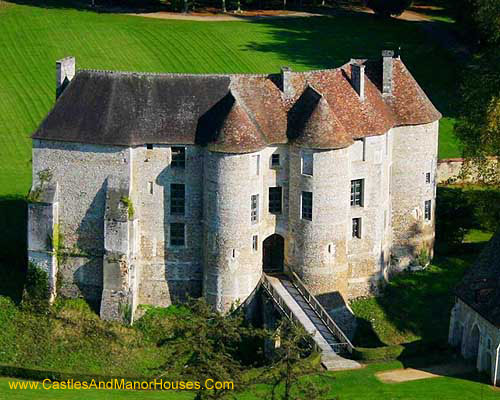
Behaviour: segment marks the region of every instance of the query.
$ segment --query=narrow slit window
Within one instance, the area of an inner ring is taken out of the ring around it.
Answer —
[[[152,181],[149,181],[148,184],[148,191],[152,196],[153,192],[154,185]]]
[[[184,246],[185,244],[185,224],[183,223],[171,223],[170,226],[170,245],[173,246]]]
[[[313,203],[312,192],[307,192],[303,191],[302,194],[302,219],[312,221],[312,211]]]
[[[253,235],[252,240],[252,247],[253,251],[257,251],[258,249],[258,235]]]
[[[426,174],[426,183],[430,183],[431,181],[431,174],[432,173],[428,172]]]
[[[361,237],[361,218],[353,218],[352,221],[352,237],[360,239]]]
[[[172,147],[171,150],[172,157],[171,164],[172,167],[184,169],[186,164],[186,154],[185,147]]]
[[[277,214],[281,214],[282,212],[282,187],[270,187],[269,190],[269,212],[272,213]]]
[[[170,184],[170,211],[171,215],[185,215],[185,184]]]
[[[426,202],[425,200],[425,205],[424,209],[425,219],[426,220],[430,221],[431,219],[431,200],[427,200]]]
[[[258,222],[259,214],[259,198],[258,194],[256,195],[252,195],[251,198],[251,221],[253,224]]]

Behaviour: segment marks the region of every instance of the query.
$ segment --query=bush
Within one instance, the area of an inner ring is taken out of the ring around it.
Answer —
[[[404,350],[404,346],[400,345],[390,345],[392,346],[387,346],[372,348],[366,348],[358,347],[354,348],[353,353],[353,358],[357,360],[364,361],[384,361],[395,360],[402,354]]]
[[[366,5],[373,10],[376,14],[384,17],[397,16],[403,13],[406,9],[410,7],[412,3],[412,0],[366,0]]]
[[[44,312],[48,310],[49,306],[49,280],[47,272],[42,269],[35,264],[29,263],[27,271],[25,287],[24,288],[22,303],[24,307],[32,310],[36,312]]]

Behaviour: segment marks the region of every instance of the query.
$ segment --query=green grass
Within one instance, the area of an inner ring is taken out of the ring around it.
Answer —
[[[388,363],[370,365],[360,370],[336,372],[300,378],[299,385],[305,387],[315,384],[329,387],[328,400],[335,396],[342,400],[378,400],[382,399],[399,400],[457,400],[461,399],[476,400],[488,400],[498,399],[499,393],[488,385],[478,381],[478,376],[474,375],[459,378],[449,377],[443,377],[392,384],[382,383],[374,376],[377,372],[410,366],[396,361]],[[64,400],[75,400],[83,398],[91,400],[96,399],[102,400],[135,399],[193,399],[194,394],[187,392],[167,392],[100,391],[96,390],[82,391],[71,390],[49,391],[40,390],[14,391],[10,390],[8,385],[9,379],[0,377],[0,399],[19,400],[37,399]],[[249,390],[237,396],[239,400],[251,400],[262,399],[269,394],[270,389],[269,385],[258,385]]]
[[[103,14],[60,7],[60,1],[40,1],[41,7],[4,3],[0,10],[0,146],[0,195],[25,194],[30,186],[31,134],[52,106],[55,92],[54,75],[55,60],[68,55],[76,55],[78,68],[90,68],[162,72],[224,73],[277,72],[282,65],[288,65],[297,71],[338,66],[353,57],[377,57],[381,49],[401,46],[403,59],[418,81],[446,117],[453,117],[450,103],[456,83],[456,66],[444,50],[435,46],[416,23],[401,21],[382,21],[369,15],[360,15],[233,22],[206,22],[159,20],[121,15]],[[444,127],[442,150],[446,156],[459,155],[453,147],[449,128]]]
[[[455,119],[453,118],[444,117],[440,122],[439,141],[438,157],[440,159],[461,157],[462,152],[461,143],[454,134],[453,130],[455,122]]]

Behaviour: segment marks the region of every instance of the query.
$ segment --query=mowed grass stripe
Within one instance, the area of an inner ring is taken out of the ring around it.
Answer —
[[[121,15],[101,14],[85,11],[16,5],[1,8],[0,47],[0,193],[8,194],[25,193],[29,186],[31,147],[30,135],[53,105],[55,86],[54,78],[55,60],[68,55],[76,55],[78,68],[109,69],[131,71],[201,73],[263,73],[278,72],[281,65],[288,65],[297,70],[333,67],[359,56],[376,57],[382,48],[403,45],[403,59],[417,79],[447,117],[453,117],[447,103],[454,80],[454,66],[443,51],[438,51],[416,24],[395,21],[387,23],[365,15],[356,16],[271,19],[256,21],[209,22],[160,20]],[[447,156],[459,156],[448,122],[444,131],[446,142],[443,147]]]

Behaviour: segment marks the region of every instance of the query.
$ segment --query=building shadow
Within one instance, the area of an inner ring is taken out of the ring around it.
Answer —
[[[5,296],[11,298],[16,304],[21,301],[26,274],[27,264],[27,203],[24,197],[20,196],[0,196],[0,203],[0,296]]]

